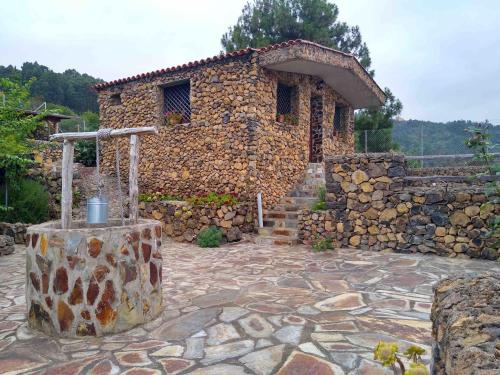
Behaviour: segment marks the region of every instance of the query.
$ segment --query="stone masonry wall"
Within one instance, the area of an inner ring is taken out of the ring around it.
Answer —
[[[459,275],[440,281],[434,288],[434,299],[432,307],[431,318],[433,325],[432,331],[435,344],[433,348],[433,374],[440,375],[450,374],[457,375],[489,375],[498,374],[500,367],[500,276],[493,274],[482,274],[478,275]]]
[[[309,150],[309,103],[311,92],[323,94],[324,106],[324,150],[326,154],[352,152],[354,142],[352,134],[352,108],[348,111],[345,131],[341,137],[332,133],[335,100],[348,107],[347,102],[326,85],[313,77],[295,74],[277,73],[258,66],[257,54],[248,54],[202,65],[195,68],[185,68],[154,77],[147,77],[131,82],[115,85],[99,91],[99,99],[101,127],[114,128],[149,126],[158,126],[159,135],[141,137],[140,153],[140,192],[158,191],[184,197],[213,191],[218,193],[229,192],[238,194],[240,199],[254,201],[257,192],[262,191],[264,206],[270,206],[287,193],[301,178],[308,162]],[[191,123],[165,126],[162,116],[163,99],[162,85],[190,79],[191,95]],[[296,84],[298,92],[297,109],[299,125],[287,125],[276,122],[276,87],[278,80],[290,84]],[[114,146],[108,142],[104,143],[103,169],[112,172],[114,168]],[[126,178],[128,159],[128,145],[125,140],[120,140],[124,177]],[[121,94],[121,105],[112,100],[112,94]]]
[[[258,115],[259,126],[256,133],[257,156],[256,171],[258,178],[257,185],[254,193],[262,192],[264,201],[270,205],[276,203],[282,196],[286,195],[301,178],[309,162],[310,100],[312,95],[323,96],[323,158],[329,155],[351,153],[354,149],[354,139],[352,110],[344,99],[331,88],[323,83],[317,78],[305,75],[270,71],[263,68],[259,68],[257,88],[263,109]],[[295,114],[298,119],[298,124],[294,125],[276,122],[276,90],[278,82],[296,87],[298,93],[295,104]],[[333,133],[333,120],[336,102],[349,108],[348,115],[344,121],[345,129],[337,135]]]
[[[493,205],[486,209],[480,210],[480,206],[487,200],[483,187],[469,184],[456,184],[417,186],[412,186],[413,181],[407,181],[404,156],[389,154],[359,154],[328,158],[325,167],[327,186],[327,197],[329,210],[321,212],[302,211],[299,217],[299,237],[306,242],[310,242],[317,234],[334,238],[337,246],[351,246],[357,248],[376,251],[387,251],[433,253],[440,255],[453,257],[457,256],[490,259],[494,260],[499,258],[498,251],[491,246],[495,239],[485,238],[489,228],[489,222],[495,215],[500,213],[500,205]]]
[[[216,226],[221,230],[226,241],[231,242],[240,240],[243,233],[252,233],[254,230],[254,216],[252,204],[240,203],[232,206],[224,205],[219,208],[208,206],[195,206],[183,201],[158,201],[156,202],[140,202],[139,207],[141,217],[150,218],[163,222],[163,233],[177,241],[182,242],[193,242],[200,231],[211,226]]]

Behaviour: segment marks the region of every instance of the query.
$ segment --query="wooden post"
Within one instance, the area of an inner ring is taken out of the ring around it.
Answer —
[[[130,209],[129,214],[131,224],[137,223],[138,219],[138,175],[139,153],[139,137],[136,135],[131,135],[130,140],[130,146],[129,169],[129,205]]]
[[[63,145],[62,175],[62,183],[61,206],[61,221],[62,229],[68,229],[71,227],[72,213],[72,190],[73,168],[74,146],[74,142],[70,140],[64,140]]]

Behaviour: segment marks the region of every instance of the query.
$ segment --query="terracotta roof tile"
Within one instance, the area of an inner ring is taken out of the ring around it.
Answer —
[[[116,85],[138,80],[142,78],[159,76],[166,73],[183,69],[197,67],[213,61],[220,61],[228,58],[241,56],[255,52],[260,54],[269,51],[288,47],[294,45],[302,44],[307,45],[312,45],[324,49],[343,54],[343,55],[353,57],[353,55],[327,47],[321,45],[307,40],[297,39],[256,49],[249,47],[224,54],[217,55],[185,64],[158,70],[138,75],[102,83],[94,85],[94,89],[99,90]]]

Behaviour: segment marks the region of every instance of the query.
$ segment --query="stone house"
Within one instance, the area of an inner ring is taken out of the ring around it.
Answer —
[[[158,191],[180,196],[189,196],[213,191],[235,193],[242,199],[254,200],[257,192],[262,192],[265,207],[275,204],[301,181],[309,163],[320,163],[328,155],[352,153],[354,145],[353,124],[353,110],[383,104],[385,97],[383,92],[354,56],[303,40],[295,40],[258,49],[249,48],[173,67],[96,85],[102,128],[117,128],[155,125],[159,130],[159,135],[145,137],[141,145],[140,184],[141,193]],[[114,147],[104,147],[103,164],[111,172],[114,164]],[[126,164],[125,143],[123,155]]]

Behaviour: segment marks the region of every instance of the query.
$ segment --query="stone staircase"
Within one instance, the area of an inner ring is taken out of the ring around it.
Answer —
[[[318,188],[325,185],[324,169],[322,163],[310,163],[305,173],[303,181],[296,186],[292,191],[280,200],[280,202],[271,209],[263,211],[263,221],[264,227],[258,230],[259,235],[255,241],[260,244],[287,245],[294,245],[298,243],[298,232],[297,228],[298,222],[298,214],[299,210],[311,208],[312,204],[318,199]]]

